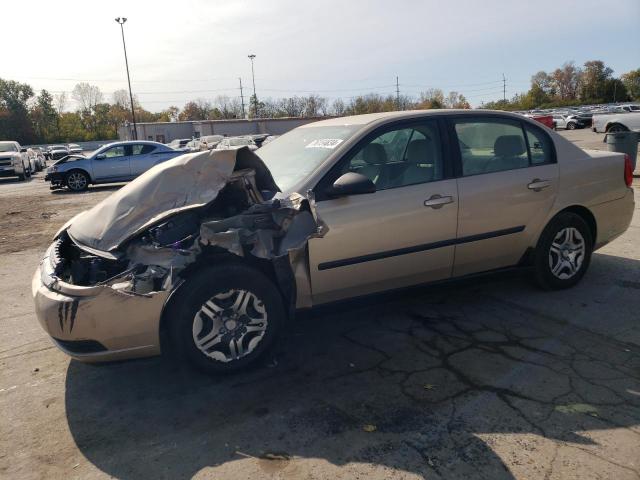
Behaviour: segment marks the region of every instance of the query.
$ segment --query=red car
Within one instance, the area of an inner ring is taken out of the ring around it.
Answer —
[[[555,123],[553,119],[553,116],[549,115],[538,115],[534,116],[529,117],[553,130],[555,130]]]

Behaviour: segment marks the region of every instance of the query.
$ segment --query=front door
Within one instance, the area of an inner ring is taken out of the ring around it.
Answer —
[[[451,277],[457,219],[458,196],[456,182],[449,173],[449,162],[444,152],[438,123],[434,120],[424,120],[417,123],[390,126],[371,135],[341,160],[329,175],[329,183],[348,171],[361,173],[371,179],[376,186],[376,193],[324,199],[320,195],[317,204],[318,214],[328,226],[328,232],[324,237],[310,240],[309,249],[313,303],[317,304]]]
[[[558,169],[551,139],[544,131],[544,127],[535,127],[526,122],[494,117],[479,118],[475,116],[452,120],[454,133],[458,144],[461,171],[458,180],[459,205],[458,234],[453,275],[458,276],[516,265],[541,229],[555,200],[558,184]]]
[[[101,182],[125,180],[129,179],[131,175],[130,164],[129,147],[125,145],[118,145],[110,148],[103,152],[92,160],[92,164],[95,178],[95,180]]]

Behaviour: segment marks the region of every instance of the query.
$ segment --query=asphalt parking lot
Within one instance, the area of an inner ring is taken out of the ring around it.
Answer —
[[[36,322],[30,291],[30,278],[53,233],[70,217],[112,193],[118,186],[97,187],[81,194],[49,191],[40,174],[25,184],[0,178],[0,286],[5,300],[0,319],[0,477],[15,479],[66,478],[172,478],[411,479],[415,478],[562,479],[639,479],[640,473],[640,178],[635,178],[636,210],[631,227],[624,235],[594,254],[589,273],[575,289],[558,292],[540,292],[521,274],[511,274],[382,296],[304,315],[291,325],[274,355],[258,368],[233,376],[213,378],[179,368],[166,359],[158,358],[96,366],[71,361],[54,347]],[[583,130],[562,133],[583,148],[604,148],[601,135]]]

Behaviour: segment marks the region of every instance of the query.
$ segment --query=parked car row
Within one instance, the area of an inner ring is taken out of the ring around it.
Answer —
[[[212,135],[203,136],[189,140],[190,139],[176,139],[166,145],[172,148],[192,152],[216,149],[226,149],[239,148],[246,146],[252,150],[259,148],[265,140],[276,137],[269,134],[255,134],[251,135],[234,136]]]
[[[636,113],[640,115],[640,104],[617,104],[615,105],[588,105],[577,107],[572,107],[549,109],[533,109],[535,110],[517,112],[542,123],[547,124],[546,116],[552,116],[553,126],[547,125],[554,129],[564,129],[571,130],[592,127],[593,132],[610,132],[631,130],[635,130],[639,129],[638,122],[632,117],[613,118],[612,115],[623,115],[629,113]],[[594,125],[594,117],[599,116],[598,127]]]

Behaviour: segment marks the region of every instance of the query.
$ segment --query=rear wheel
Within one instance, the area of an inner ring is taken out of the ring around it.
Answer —
[[[77,192],[83,191],[87,189],[89,184],[89,179],[88,175],[84,172],[80,170],[72,170],[67,174],[66,179],[66,186],[71,190]]]
[[[589,266],[593,245],[591,230],[583,218],[576,214],[569,212],[564,212],[552,219],[543,232],[536,248],[535,257],[535,277],[537,282],[542,288],[550,290],[555,289],[562,289],[572,287],[580,281]]]
[[[629,130],[623,125],[619,124],[618,124],[613,124],[607,128],[607,133],[614,133],[625,132]]]
[[[244,265],[230,264],[211,268],[198,273],[182,289],[174,318],[170,318],[172,338],[177,349],[193,366],[210,373],[226,373],[236,371],[256,362],[272,345],[285,319],[285,312],[281,296],[273,283],[260,271]]]

